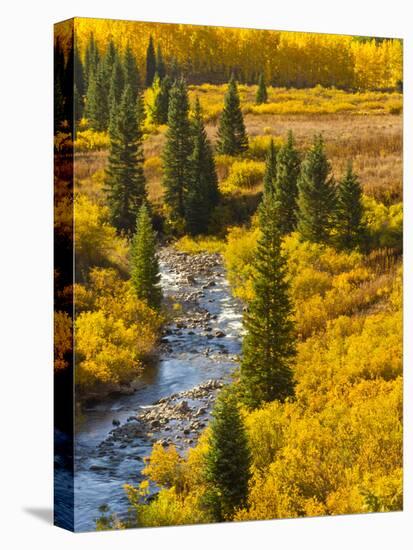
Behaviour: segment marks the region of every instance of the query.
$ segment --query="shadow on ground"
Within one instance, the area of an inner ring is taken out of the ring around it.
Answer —
[[[38,519],[51,525],[53,524],[53,510],[50,508],[40,508],[32,507],[30,508],[26,508],[25,507],[24,512]]]

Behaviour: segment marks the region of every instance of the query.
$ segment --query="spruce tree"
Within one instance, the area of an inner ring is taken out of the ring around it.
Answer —
[[[75,46],[74,53],[74,92],[75,114],[75,119],[80,120],[83,115],[83,99],[86,92],[85,87],[85,82],[84,69],[80,54],[77,46]]]
[[[107,130],[109,121],[109,101],[106,84],[104,78],[103,64],[101,62],[96,71],[91,73],[88,82],[85,110],[86,116],[94,130],[101,131]]]
[[[266,103],[268,99],[266,85],[263,73],[262,72],[259,76],[258,82],[258,86],[256,94],[256,101],[255,101],[257,105],[261,104]]]
[[[279,202],[278,215],[278,226],[282,236],[295,230],[296,226],[296,214],[298,191],[297,183],[300,171],[300,157],[298,152],[295,147],[293,135],[291,131],[288,134],[287,142],[281,147],[277,155],[277,164],[275,184],[275,199]]]
[[[118,106],[120,103],[125,84],[124,79],[124,71],[119,58],[116,58],[113,66],[110,80],[109,95],[109,104],[111,107],[114,102]]]
[[[209,222],[213,209],[218,203],[219,199],[218,180],[211,146],[205,130],[199,99],[197,97],[194,112],[194,117],[192,122],[193,132],[193,151],[190,158],[191,166],[191,177],[185,204],[185,212],[186,228],[191,235],[196,235],[207,231]]]
[[[141,84],[139,72],[137,65],[136,59],[128,43],[124,56],[124,77],[125,87],[129,85],[135,98],[136,98],[139,93]]]
[[[339,248],[346,249],[351,249],[362,245],[365,235],[365,225],[363,221],[364,210],[362,202],[362,191],[358,176],[354,174],[351,162],[349,161],[346,172],[338,187],[337,192],[336,222],[335,226],[337,234],[336,237]]]
[[[207,489],[204,499],[204,504],[212,520],[217,522],[230,520],[237,509],[243,507],[247,504],[248,492],[248,484],[250,477],[251,456],[246,432],[238,406],[235,393],[232,388],[223,388],[220,393],[214,406],[210,428],[209,446],[205,461],[204,473]]]
[[[321,136],[316,136],[312,147],[308,153],[301,167],[301,171],[298,181],[298,195],[297,228],[302,238],[309,241],[317,243],[325,243],[329,241],[332,224],[334,220],[335,204],[335,188],[333,180],[330,176],[331,167],[325,153],[323,140]]]
[[[138,111],[132,90],[128,85],[124,90],[119,107],[112,112],[110,128],[110,152],[106,172],[105,185],[112,222],[118,231],[130,236],[134,233],[137,213],[146,197],[145,180],[143,168],[144,159],[143,154],[141,123],[138,117]]]
[[[268,151],[266,156],[266,160],[264,177],[263,181],[264,187],[264,198],[272,196],[274,194],[276,177],[277,157],[276,151],[273,139],[271,139]]]
[[[148,87],[152,86],[156,71],[156,58],[154,45],[152,36],[150,36],[146,54],[146,86]]]
[[[113,40],[109,40],[102,61],[102,73],[106,87],[109,89],[110,81],[112,73],[113,67],[118,56],[116,48]]]
[[[59,39],[57,37],[54,47],[54,130],[56,133],[60,129],[65,117],[67,110],[66,106],[67,100],[65,96],[65,65],[64,52]]]
[[[257,243],[257,249],[253,265],[255,269],[254,296],[244,317],[244,324],[246,331],[243,341],[240,381],[244,400],[247,405],[254,408],[265,402],[276,400],[283,401],[294,393],[293,371],[291,367],[295,352],[295,336],[292,318],[292,308],[289,296],[289,288],[286,278],[286,261],[281,250],[281,237],[277,223],[277,211],[278,205],[273,196],[265,197],[260,209],[260,225],[262,234]]]
[[[227,91],[224,98],[224,106],[220,121],[218,132],[217,149],[221,154],[235,155],[243,153],[248,149],[248,139],[245,128],[242,112],[240,106],[240,101],[236,82],[233,75],[229,82]]]
[[[168,128],[166,134],[166,143],[163,152],[163,185],[165,189],[165,202],[169,209],[169,215],[172,222],[183,222],[185,213],[185,199],[191,177],[191,165],[190,156],[192,152],[192,139],[191,128],[188,116],[189,109],[187,88],[184,80],[180,79],[173,86],[170,93],[168,116]]]
[[[166,69],[164,61],[162,54],[162,51],[160,46],[159,43],[157,47],[156,64],[156,71],[161,81],[163,80],[166,75]]]
[[[158,124],[167,124],[168,120],[168,115],[169,99],[172,83],[169,77],[165,76],[159,83],[158,90],[155,97],[152,116],[155,123]],[[156,81],[157,82],[155,78],[154,85]]]
[[[93,33],[91,33],[86,49],[85,56],[85,61],[84,65],[85,73],[85,89],[87,89],[89,85],[89,81],[91,77],[91,75],[96,73],[99,63],[100,57],[94,37]]]
[[[151,308],[159,310],[161,304],[162,296],[160,284],[160,275],[158,261],[156,255],[156,239],[148,209],[144,202],[139,210],[136,225],[136,232],[132,240],[131,253],[131,279],[138,299],[145,301]]]

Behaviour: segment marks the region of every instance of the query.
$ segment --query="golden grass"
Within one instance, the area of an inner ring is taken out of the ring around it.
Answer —
[[[388,204],[402,200],[402,115],[388,114],[389,108],[402,99],[402,94],[373,92],[363,93],[353,93],[316,87],[312,89],[294,90],[268,88],[270,104],[301,101],[307,105],[325,105],[331,103],[347,102],[357,107],[357,111],[326,114],[322,110],[314,114],[254,114],[249,112],[244,118],[252,149],[245,156],[257,160],[264,160],[264,146],[272,136],[278,146],[291,128],[294,134],[298,148],[303,152],[311,143],[315,134],[321,133],[324,137],[328,156],[332,164],[334,176],[340,179],[348,159],[352,160],[366,193]],[[144,140],[145,174],[147,179],[149,200],[160,203],[163,195],[161,154],[165,143],[165,126],[160,126],[154,132],[146,135]],[[76,182],[91,193],[95,193],[96,183],[86,181],[97,171],[105,169],[107,151],[77,153],[76,158]],[[221,109],[226,86],[203,85],[190,87],[191,100],[198,95],[206,113],[217,106]],[[216,155],[216,165],[220,183],[228,178],[234,158]],[[255,86],[239,86],[243,106],[254,101]],[[206,130],[212,142],[216,141],[217,127],[215,119],[207,123]]]
[[[400,114],[402,110],[402,95],[398,92],[385,93],[381,92],[351,92],[318,86],[308,89],[294,89],[267,87],[268,103],[259,105],[255,105],[256,86],[239,85],[239,90],[242,108],[245,114],[251,113],[258,116],[267,115],[292,115],[296,114],[319,115],[342,113],[350,113],[359,115],[372,114]],[[223,99],[226,89],[226,85],[216,85],[204,84],[200,86],[190,86],[189,90],[191,102],[198,95],[207,121],[216,123],[222,109]]]

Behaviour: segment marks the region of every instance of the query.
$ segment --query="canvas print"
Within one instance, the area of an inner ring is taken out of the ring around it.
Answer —
[[[80,18],[56,24],[54,43],[55,261],[55,344],[54,367],[55,423],[55,524],[68,530],[84,531],[402,511],[402,114],[403,104],[402,43],[401,39]]]

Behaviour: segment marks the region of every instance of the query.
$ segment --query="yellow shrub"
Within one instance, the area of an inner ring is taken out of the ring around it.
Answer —
[[[271,140],[273,140],[277,149],[281,146],[283,142],[282,138],[271,136],[273,135],[266,135],[264,136],[254,136],[249,138],[249,143],[248,156],[254,159],[261,160],[265,160],[269,147]]]
[[[227,272],[228,278],[233,290],[233,294],[237,297],[247,301],[253,297],[253,287],[252,283],[254,275],[254,270],[252,263],[254,256],[259,232],[258,228],[250,231],[244,228],[234,227],[229,230],[227,238],[227,243],[224,253],[224,259]]]
[[[225,188],[230,189],[250,189],[262,182],[265,170],[265,163],[251,160],[240,160],[233,163],[230,169],[229,175],[225,183]]]
[[[75,348],[77,364],[76,383],[83,389],[89,389],[98,384],[116,383],[126,383],[141,373],[143,362],[153,353],[162,321],[161,317],[144,303],[137,300],[130,282],[121,280],[114,269],[94,269],[89,274],[90,284],[88,288],[76,285],[75,292],[76,308],[79,312],[75,324]]]
[[[61,370],[67,367],[68,363],[65,356],[72,351],[72,320],[66,312],[60,311],[55,311],[54,318],[54,368],[56,371]]]
[[[215,237],[197,237],[193,238],[187,235],[186,235],[177,241],[175,245],[177,249],[183,252],[191,254],[196,254],[201,252],[216,253],[221,253],[225,245],[226,244],[222,240]]]
[[[110,141],[109,137],[107,132],[103,132],[95,131],[91,129],[85,129],[87,130],[78,131],[74,143],[74,147],[77,152],[86,152],[90,151],[107,149],[109,147]]]
[[[127,260],[127,246],[126,241],[118,236],[114,227],[108,222],[109,214],[108,207],[103,207],[91,202],[85,195],[76,194],[75,198],[74,213],[75,232],[74,236],[75,256],[75,262],[78,279],[82,280],[86,278],[89,270],[92,266],[99,266],[103,267],[116,266],[123,271],[126,270]]]

